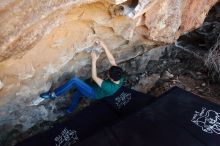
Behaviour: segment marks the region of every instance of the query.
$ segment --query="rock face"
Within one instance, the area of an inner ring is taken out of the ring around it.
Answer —
[[[27,105],[41,92],[49,90],[54,83],[62,83],[66,77],[75,74],[83,78],[88,78],[90,75],[90,55],[89,50],[97,37],[103,39],[115,56],[117,61],[122,63],[158,46],[166,44],[173,43],[180,35],[200,26],[209,10],[218,0],[141,0],[137,1],[133,0],[108,0],[104,1],[90,0],[64,0],[66,1],[54,0],[41,1],[35,0],[2,0],[0,3],[0,84],[0,131],[16,128],[19,130],[26,130],[42,120],[55,120],[59,114],[54,114],[53,109],[56,109],[56,105],[51,102],[36,107],[31,107]],[[102,53],[98,63],[101,72],[107,69],[109,65],[104,54]]]

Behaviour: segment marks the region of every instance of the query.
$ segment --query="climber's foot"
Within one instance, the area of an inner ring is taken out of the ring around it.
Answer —
[[[45,93],[40,94],[40,97],[46,99],[55,99],[54,93],[52,92],[53,93],[49,92],[45,92]]]

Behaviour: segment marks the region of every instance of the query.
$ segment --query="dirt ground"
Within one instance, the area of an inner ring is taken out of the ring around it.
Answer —
[[[161,77],[156,79],[155,83],[151,89],[145,89],[152,95],[157,97],[174,86],[177,86],[195,94],[210,101],[214,102],[220,105],[220,85],[219,78],[217,74],[209,71],[207,67],[204,64],[203,60],[194,56],[193,54],[177,48],[173,47],[166,51],[164,55],[157,61],[150,61],[147,66],[146,69],[147,72],[144,78],[149,78],[153,75],[157,74]],[[143,75],[139,75],[142,76],[139,79],[143,78]],[[141,85],[136,85],[139,86]]]

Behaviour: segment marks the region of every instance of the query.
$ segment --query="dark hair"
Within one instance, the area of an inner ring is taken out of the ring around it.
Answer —
[[[112,80],[117,81],[118,81],[122,78],[123,72],[122,68],[121,68],[117,66],[111,66],[108,73],[109,73],[109,76]]]

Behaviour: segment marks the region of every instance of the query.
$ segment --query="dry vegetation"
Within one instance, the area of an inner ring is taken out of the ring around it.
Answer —
[[[205,61],[206,66],[211,70],[213,70],[217,72],[220,79],[220,35],[219,35],[217,40],[214,46],[211,48]]]

